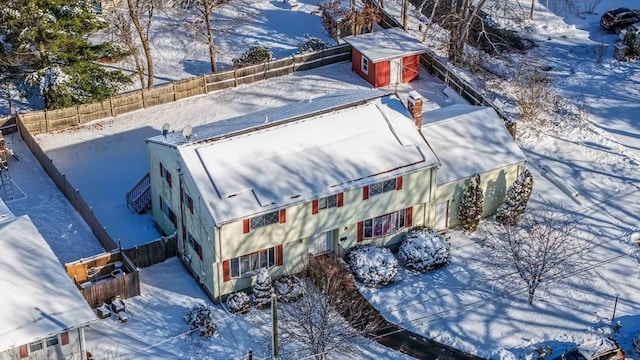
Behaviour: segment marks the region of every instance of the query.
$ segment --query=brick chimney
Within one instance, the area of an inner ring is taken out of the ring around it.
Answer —
[[[407,102],[408,106],[408,110],[411,114],[413,119],[416,126],[420,131],[422,123],[422,107],[423,101],[421,96],[416,90],[409,92]]]

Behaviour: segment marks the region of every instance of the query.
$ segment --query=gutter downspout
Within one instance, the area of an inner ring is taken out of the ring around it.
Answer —
[[[218,245],[218,251],[216,251],[216,256],[218,259],[218,264],[216,274],[217,272],[217,280],[216,282],[217,286],[218,300],[220,304],[221,302],[221,282],[222,262],[220,254],[221,252],[221,227],[217,226],[216,226]]]
[[[87,355],[85,347],[84,328],[85,327],[81,327],[79,328],[78,329],[79,340],[80,348],[80,359],[85,360],[87,359]]]

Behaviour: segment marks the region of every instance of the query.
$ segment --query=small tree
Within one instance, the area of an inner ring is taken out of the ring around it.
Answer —
[[[508,190],[504,201],[498,209],[496,215],[496,221],[502,224],[512,226],[516,224],[519,218],[525,211],[528,200],[532,192],[533,186],[533,177],[528,168],[524,168],[523,172],[518,176]]]
[[[490,223],[488,227],[488,235],[484,244],[484,248],[489,262],[496,270],[496,274],[502,283],[506,277],[514,277],[525,283],[528,293],[528,303],[532,304],[537,290],[541,284],[561,277],[585,264],[583,257],[593,247],[588,241],[581,237],[579,230],[579,223],[560,210],[546,208],[538,211],[525,213],[517,226],[507,226],[497,223]]]
[[[458,209],[457,217],[465,231],[471,232],[475,231],[479,223],[482,214],[484,197],[482,189],[480,186],[480,175],[478,174],[471,180],[469,185],[465,189],[462,195]]]
[[[638,34],[631,29],[626,32],[624,37],[623,42],[626,47],[626,51],[625,56],[630,59],[636,59],[640,54],[640,42],[638,38]]]
[[[550,90],[552,81],[550,77],[544,75],[537,68],[528,66],[524,60],[519,66],[515,78],[515,93],[516,103],[522,114],[523,119],[531,121],[536,120],[545,107],[549,102],[550,97],[552,93]]]
[[[270,276],[266,268],[260,268],[256,279],[256,283],[253,289],[252,295],[251,299],[254,306],[261,309],[267,308],[270,305],[272,289],[272,281]]]
[[[279,332],[282,337],[281,343],[285,349],[290,346],[295,358],[302,358],[313,357],[320,360],[332,355],[342,355],[348,357],[363,339],[362,335],[371,333],[378,328],[381,323],[375,312],[357,292],[354,288],[353,279],[338,257],[327,257],[322,259],[310,258],[307,269],[307,278],[303,280],[301,284],[304,288],[305,295],[299,300],[292,303],[279,305]]]

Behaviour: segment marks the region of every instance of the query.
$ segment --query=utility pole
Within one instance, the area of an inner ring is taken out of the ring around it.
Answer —
[[[273,360],[279,360],[278,328],[277,324],[278,322],[277,305],[277,301],[276,297],[275,292],[272,291],[271,297],[272,319],[273,323],[272,332],[273,338],[272,336],[272,340]]]

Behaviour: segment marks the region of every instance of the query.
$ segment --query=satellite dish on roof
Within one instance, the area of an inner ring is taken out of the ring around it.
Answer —
[[[161,130],[162,135],[166,138],[166,137],[169,132],[170,128],[170,124],[168,123],[164,123]]]
[[[183,130],[182,133],[183,137],[188,140],[189,138],[192,134],[192,126],[190,125],[186,125]]]

